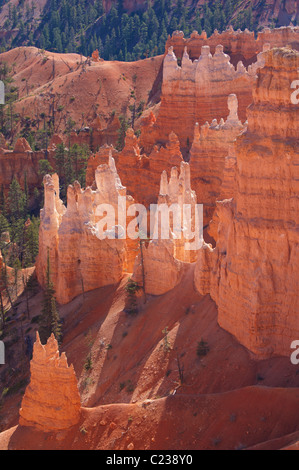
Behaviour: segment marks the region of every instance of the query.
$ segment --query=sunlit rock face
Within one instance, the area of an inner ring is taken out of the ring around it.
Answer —
[[[238,117],[238,101],[236,95],[232,94],[228,99],[229,116],[225,122],[222,118],[218,123],[216,119],[210,124],[208,122],[199,128],[198,122],[195,126],[194,138],[190,154],[190,162],[192,186],[196,193],[198,201],[204,205],[204,225],[208,224],[212,218],[216,205],[216,201],[219,200],[225,175],[225,168],[228,164],[226,159],[232,152],[234,142],[239,134],[245,129]]]
[[[235,150],[236,160],[235,169],[236,184],[234,198],[217,203],[217,227],[212,228],[217,234],[217,247],[213,250],[207,245],[199,256],[195,276],[195,283],[200,293],[210,293],[218,306],[219,324],[234,335],[243,344],[260,357],[268,357],[272,355],[289,355],[291,342],[299,336],[298,312],[299,306],[299,234],[298,227],[299,201],[297,196],[299,189],[299,159],[298,136],[299,108],[291,102],[291,83],[298,77],[299,53],[288,49],[275,49],[266,53],[264,68],[260,70],[253,94],[253,103],[248,110],[248,130],[237,139]]]
[[[220,34],[217,30],[208,38],[204,30],[200,35],[196,30],[191,34],[189,38],[185,38],[183,32],[179,31],[173,32],[172,36],[169,36],[166,44],[165,55],[170,47],[172,46],[177,57],[181,59],[186,47],[192,60],[196,60],[200,55],[202,46],[208,45],[213,55],[218,45],[222,44],[225,52],[231,57],[231,61],[236,67],[240,59],[246,67],[256,62],[257,54],[261,53],[265,47],[283,47],[290,44],[295,49],[299,50],[299,27],[290,26],[273,29],[265,28],[255,37],[255,33],[247,29],[235,31],[232,26]],[[291,16],[295,19],[299,12],[297,2],[290,0],[289,2],[289,11],[292,11]],[[270,3],[280,3],[279,9],[282,3],[275,0],[269,0],[267,3],[271,9]],[[274,15],[278,15],[277,7]],[[258,0],[253,1],[258,3]]]
[[[180,65],[171,45],[164,59],[161,104],[156,122],[149,123],[148,127],[143,129],[141,136],[141,144],[148,153],[156,141],[164,143],[172,130],[179,138],[185,158],[187,158],[194,137],[193,132],[195,124],[203,125],[206,121],[211,122],[215,119],[227,118],[227,97],[232,94],[236,94],[239,101],[239,116],[242,121],[246,121],[246,109],[252,100],[252,88],[255,77],[255,70],[249,72],[240,61],[236,68],[230,61],[229,55],[225,54],[222,44],[218,43],[213,55],[208,45],[202,46],[200,54],[195,60],[191,61],[186,46]]]
[[[178,138],[174,132],[171,132],[165,146],[155,145],[149,155],[142,153],[139,143],[133,129],[129,128],[126,133],[125,141],[125,145],[122,151],[118,152],[112,147],[106,146],[100,148],[98,152],[89,159],[87,168],[86,181],[87,185],[92,185],[95,181],[95,171],[99,164],[107,164],[111,151],[116,163],[118,173],[129,194],[133,197],[136,202],[143,204],[147,207],[152,203],[156,203],[159,192],[160,178],[163,171],[170,173],[172,167],[175,166],[179,167],[183,159]]]
[[[128,248],[126,239],[107,237],[101,240],[97,231],[97,224],[102,218],[104,214],[97,214],[97,208],[104,204],[108,204],[111,210],[107,215],[107,224],[103,230],[114,230],[118,224],[118,204],[119,198],[123,198],[125,208],[134,202],[131,197],[127,196],[126,189],[121,183],[112,156],[110,156],[108,165],[102,165],[97,168],[95,176],[97,190],[93,191],[90,187],[83,190],[77,181],[67,189],[67,209],[59,198],[59,183],[57,175],[44,177],[45,199],[45,204],[41,214],[41,220],[39,238],[39,253],[36,265],[38,280],[43,287],[46,283],[46,272],[48,255],[50,262],[51,278],[54,284],[58,303],[65,304],[78,295],[97,288],[119,282],[125,272],[132,272],[135,257]]]
[[[206,121],[210,122],[214,119],[218,120],[227,116],[227,95],[236,94],[239,102],[239,118],[244,123],[247,118],[246,110],[252,101],[252,89],[258,69],[264,65],[263,53],[271,48],[290,45],[294,48],[299,50],[299,27],[286,27],[273,30],[266,28],[255,37],[253,32],[246,31],[235,31],[231,28],[220,34],[216,31],[209,39],[204,31],[200,36],[195,30],[187,40],[182,32],[177,31],[167,40],[163,68],[163,78],[161,98],[161,103],[157,117],[147,118],[141,134],[141,145],[147,154],[157,142],[164,144],[167,140],[169,134],[172,130],[179,138],[184,158],[188,158],[193,139],[193,132],[196,121],[201,127]]]
[[[196,260],[198,249],[195,238],[193,236],[199,227],[196,223],[202,224],[202,220],[196,219],[197,201],[196,194],[191,188],[190,167],[188,163],[182,162],[179,168],[173,166],[169,180],[166,170],[162,173],[158,201],[158,206],[161,211],[163,207],[170,209],[169,216],[167,212],[168,226],[163,225],[167,216],[156,213],[153,226],[153,239],[148,243],[144,244],[143,250],[136,259],[133,278],[138,284],[143,286],[147,294],[161,295],[171,290],[180,282],[185,265]],[[184,210],[186,206],[190,207],[190,212],[184,219]]]
[[[41,344],[38,332],[33,351],[33,357],[30,364],[30,383],[27,388],[21,404],[19,424],[22,426],[29,426],[45,432],[50,432],[68,429],[79,422],[81,405],[75,372],[73,366],[68,366],[67,359],[64,353],[60,356],[57,342],[52,334],[45,346]]]

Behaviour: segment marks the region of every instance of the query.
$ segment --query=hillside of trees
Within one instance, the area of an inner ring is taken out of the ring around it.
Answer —
[[[0,42],[1,51],[21,45],[34,46],[54,52],[76,52],[89,57],[95,49],[99,50],[101,56],[106,60],[132,61],[164,53],[165,43],[169,34],[176,30],[183,30],[186,37],[194,30],[200,32],[204,29],[209,37],[215,29],[221,32],[231,24],[237,29],[249,29],[257,32],[259,28],[259,15],[257,9],[253,9],[251,3],[246,2],[246,9],[240,8],[241,0],[219,0],[207,1],[201,8],[196,6],[197,2],[192,2],[188,9],[184,0],[154,0],[145,2],[145,9],[129,13],[123,10],[123,0],[117,0],[109,12],[105,11],[102,0],[51,0],[47,3],[47,7],[41,14],[39,21],[35,20],[37,6],[33,0],[29,6],[20,0],[18,6],[9,7],[9,13],[4,25],[4,29],[17,31],[9,40],[4,36]],[[278,19],[272,18],[269,25],[274,27]]]

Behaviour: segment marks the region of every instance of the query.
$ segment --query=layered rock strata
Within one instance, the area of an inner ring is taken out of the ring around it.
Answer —
[[[111,150],[115,160],[118,172],[130,195],[138,202],[148,207],[152,203],[156,203],[159,189],[161,174],[164,170],[169,173],[174,165],[179,167],[183,159],[180,149],[180,143],[175,133],[171,132],[165,146],[161,146],[155,145],[149,156],[141,152],[138,140],[134,133],[133,129],[128,129],[126,135],[124,148],[121,152],[117,152],[113,147],[105,146],[99,149],[99,152],[90,158],[88,162],[86,177],[86,185],[93,185],[95,178],[95,170],[98,165],[107,163]]]
[[[197,238],[196,242],[202,244],[202,221],[199,214],[196,220],[197,201],[195,192],[191,189],[190,168],[188,163],[182,162],[180,168],[180,174],[176,167],[172,168],[169,181],[165,170],[161,176],[160,192],[158,200],[158,205],[161,212],[157,212],[154,219],[153,239],[144,245],[143,249],[136,259],[133,278],[138,284],[143,285],[146,293],[154,295],[161,295],[173,289],[180,281],[186,263],[194,262],[197,255],[198,245],[190,245],[195,243],[195,232]],[[184,205],[190,205],[190,210],[185,219],[184,217]],[[162,212],[165,208],[171,210],[168,212]],[[168,225],[164,225],[167,217]]]
[[[155,142],[164,143],[168,135],[173,131],[179,139],[186,159],[194,137],[193,132],[196,121],[201,127],[206,121],[210,122],[214,119],[220,120],[227,114],[227,97],[231,94],[236,94],[239,101],[239,116],[242,121],[246,121],[246,109],[252,100],[252,88],[255,78],[256,70],[252,68],[249,72],[240,61],[236,69],[232,64],[228,55],[224,53],[222,45],[218,45],[213,56],[209,46],[202,46],[200,58],[192,61],[189,56],[186,47],[180,67],[172,46],[168,49],[168,54],[164,57],[162,91],[160,111],[156,121],[142,127],[140,140],[145,152],[149,153]]]
[[[58,345],[53,335],[49,339],[45,347],[41,344],[38,332],[33,351],[33,357],[30,364],[30,383],[27,388],[21,405],[19,422],[21,426],[33,427],[44,432],[53,432],[67,429],[79,423],[81,406],[80,399],[75,372],[73,366],[68,366],[67,359],[65,353],[59,354]]]
[[[125,211],[129,205],[134,202],[131,196],[127,196],[126,188],[122,186],[115,167],[114,160],[110,154],[109,164],[99,166],[95,175],[97,189],[93,191],[89,186],[84,191],[78,182],[68,187],[67,196],[67,209],[59,199],[59,183],[57,175],[44,177],[45,199],[45,204],[41,214],[41,220],[39,238],[39,253],[36,265],[37,276],[41,285],[45,287],[47,259],[49,255],[51,272],[58,302],[64,304],[80,294],[107,285],[117,283],[126,271],[132,272],[135,255],[130,242],[118,235],[118,225],[127,223],[119,219],[118,205],[120,197]],[[105,235],[100,237],[98,223],[102,221],[102,233]],[[106,207],[105,211],[100,213],[97,209]]]
[[[39,161],[46,158],[45,151],[32,151],[32,150],[28,142],[23,138],[17,139],[17,141],[13,150],[8,150],[3,139],[0,145],[0,187],[3,187],[5,193],[9,192],[9,187],[13,179],[15,177],[24,190],[26,185],[31,193],[33,192],[34,188],[40,185],[42,179],[38,171],[39,167]],[[54,154],[53,149],[48,151],[48,158],[52,163]]]
[[[273,29],[265,28],[255,37],[254,33],[247,30],[243,31],[236,31],[231,27],[221,33],[216,31],[208,38],[205,30],[200,35],[196,30],[191,34],[190,38],[185,38],[183,32],[179,31],[175,31],[170,38],[169,35],[166,45],[165,54],[167,54],[169,47],[173,47],[175,53],[178,58],[182,58],[186,47],[191,59],[194,60],[198,58],[202,47],[208,45],[211,49],[213,54],[219,44],[223,45],[225,53],[230,55],[232,63],[236,66],[240,59],[246,67],[256,61],[256,57],[258,53],[262,52],[264,45],[269,44],[271,48],[276,47],[282,47],[288,45],[295,49],[299,50],[299,28],[292,26]]]
[[[298,138],[299,107],[291,102],[291,83],[298,78],[299,53],[288,49],[275,49],[266,53],[264,68],[260,70],[253,95],[253,103],[248,110],[248,130],[236,141],[236,188],[234,198],[217,203],[217,245],[214,251],[209,244],[200,251],[195,273],[195,284],[202,294],[210,293],[218,306],[219,324],[234,335],[245,346],[260,357],[268,357],[272,355],[290,355],[290,344],[299,336],[298,318],[299,300],[298,290],[299,270],[299,235],[298,222],[299,206],[298,197],[299,185],[298,163],[299,159]]]
[[[224,178],[224,171],[228,168],[226,165],[226,159],[232,150],[233,144],[239,134],[244,131],[244,127],[238,117],[238,101],[236,95],[230,95],[228,99],[229,116],[225,122],[222,118],[219,123],[214,119],[211,124],[207,123],[200,128],[196,122],[194,133],[194,139],[190,153],[190,162],[192,186],[195,191],[199,201],[204,205],[204,225],[207,225],[211,219],[216,205],[216,201],[219,199]],[[233,197],[232,193],[229,197]]]

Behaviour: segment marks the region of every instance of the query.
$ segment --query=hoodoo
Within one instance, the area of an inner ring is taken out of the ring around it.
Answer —
[[[20,411],[20,425],[23,426],[36,428],[45,432],[52,432],[67,429],[75,425],[79,422],[81,405],[75,372],[73,366],[68,366],[65,352],[60,356],[57,342],[52,334],[45,346],[41,344],[38,332],[34,348],[30,368],[31,376],[29,385],[26,390],[22,403]]]
[[[0,71],[6,102],[0,109],[0,350],[0,449],[106,450],[115,453],[108,463],[118,463],[117,452],[124,450],[158,452],[175,449],[183,464],[189,450],[294,449],[299,447],[299,138],[299,53],[298,0],[209,1],[75,0],[54,1],[38,0],[38,12],[31,1],[6,0],[0,10]],[[138,463],[134,456],[125,458],[127,463]]]
[[[218,320],[220,325],[231,333],[252,352],[264,358],[274,355],[289,355],[291,342],[299,336],[298,319],[299,300],[298,289],[299,275],[298,196],[298,128],[299,108],[291,102],[290,85],[296,77],[299,64],[299,53],[286,48],[270,50],[265,56],[265,67],[260,70],[253,94],[253,103],[248,110],[248,130],[236,140],[236,192],[233,199],[217,203],[218,226],[217,231],[218,241],[215,250],[206,245],[199,255],[195,275],[195,284],[202,294],[210,293],[218,306]]]

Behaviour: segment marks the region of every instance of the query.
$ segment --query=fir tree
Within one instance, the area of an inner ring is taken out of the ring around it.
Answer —
[[[47,260],[46,279],[46,284],[44,292],[44,296],[42,305],[42,312],[40,320],[39,332],[42,343],[45,344],[52,333],[53,333],[57,341],[60,342],[61,338],[61,329],[59,316],[56,303],[55,294],[55,290],[51,278],[50,256],[48,248]]]

